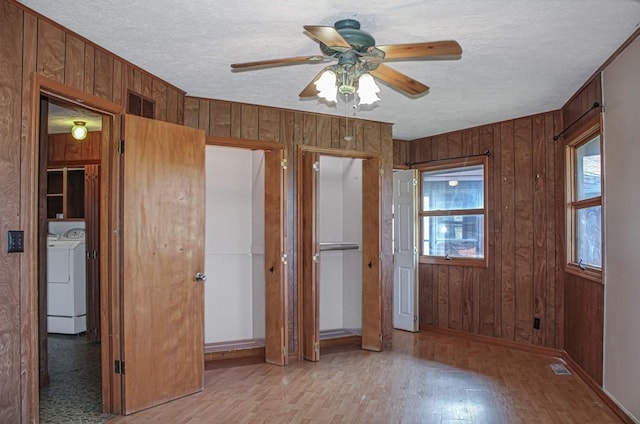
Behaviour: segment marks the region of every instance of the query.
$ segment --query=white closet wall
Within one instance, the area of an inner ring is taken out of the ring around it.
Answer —
[[[341,242],[355,242],[361,248],[362,206],[361,160],[321,156],[318,182],[319,198],[318,214],[320,243]],[[350,250],[320,251],[320,280],[319,284],[320,306],[320,331],[325,330],[361,327],[361,250]]]
[[[254,290],[254,275],[263,273],[263,268],[254,268],[254,235],[258,235],[263,239],[264,223],[254,223],[254,215],[258,215],[258,209],[264,205],[255,203],[254,185],[258,171],[254,172],[254,157],[251,150],[212,146],[206,146],[205,221],[205,273],[208,277],[205,283],[205,343],[250,339],[254,338],[254,314],[254,304],[260,296],[259,290]],[[264,291],[262,288],[262,327],[260,331],[264,334]],[[262,241],[256,240],[257,246],[264,245]],[[256,258],[255,262],[260,262],[260,258]]]
[[[252,151],[252,243],[251,247],[252,263],[252,279],[253,325],[253,334],[252,338],[261,339],[265,338],[265,275],[264,271],[265,267],[265,243],[264,238],[265,230],[264,217],[265,213],[264,166],[264,151]]]
[[[349,242],[357,242],[359,250],[343,250],[343,329],[360,329],[362,325],[362,159],[350,159],[345,162],[343,175],[344,187],[343,196],[345,208],[343,212],[343,240]]]

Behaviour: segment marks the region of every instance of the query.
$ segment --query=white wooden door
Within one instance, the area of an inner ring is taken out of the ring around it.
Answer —
[[[418,264],[417,233],[417,203],[418,175],[416,170],[406,170],[402,171],[394,171],[393,178],[394,218],[394,282],[393,305],[393,327],[399,329],[415,332],[419,330],[418,319],[418,287],[417,268]]]

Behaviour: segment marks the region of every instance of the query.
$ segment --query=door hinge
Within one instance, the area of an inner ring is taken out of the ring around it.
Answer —
[[[383,168],[379,168],[379,175],[384,175],[384,170]]]
[[[319,351],[319,344],[318,342],[314,342],[313,344],[313,348],[314,352],[318,353]]]
[[[417,315],[414,315],[413,318],[414,323],[418,321],[418,319]]]
[[[383,341],[383,339],[382,334],[379,334],[379,342],[382,343]]]
[[[117,141],[116,150],[117,154],[118,154],[122,155],[124,152],[124,139],[120,139]]]
[[[413,181],[413,186],[417,186],[418,182],[418,180],[414,178],[412,181]]]
[[[320,254],[317,253],[313,255],[312,259],[314,263],[319,263],[320,261]]]
[[[281,161],[281,165],[282,169],[287,169],[287,159],[282,159]]]
[[[125,373],[125,366],[124,361],[116,360],[114,362],[114,373],[124,375]]]
[[[281,257],[281,263],[285,265],[287,264],[287,254],[282,254]]]
[[[319,172],[320,168],[320,164],[319,161],[317,161],[313,163],[313,170],[316,170],[314,171]]]

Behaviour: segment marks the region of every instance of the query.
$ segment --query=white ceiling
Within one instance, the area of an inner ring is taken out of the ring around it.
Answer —
[[[640,25],[640,0],[367,0],[345,1],[326,0],[236,1],[222,0],[156,1],[130,0],[20,0],[24,4],[185,91],[189,95],[344,116],[394,123],[394,138],[408,140],[560,108],[605,61]],[[455,39],[464,51],[460,60],[405,61],[386,64],[431,87],[427,95],[414,99],[381,85],[380,101],[370,110],[354,110],[342,104],[330,107],[316,100],[300,100],[297,95],[326,64],[305,64],[235,73],[230,72],[229,64],[276,58],[320,54],[318,44],[303,33],[303,25],[331,25],[344,17],[360,20],[363,29],[373,35],[379,45]]]

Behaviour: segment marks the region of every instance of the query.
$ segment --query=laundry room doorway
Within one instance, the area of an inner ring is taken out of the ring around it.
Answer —
[[[42,93],[40,97],[39,120],[39,201],[38,214],[38,319],[39,395],[41,420],[54,421],[63,417],[82,420],[103,415],[104,405],[102,391],[100,275],[100,172],[103,143],[107,143],[112,117],[48,93]]]

